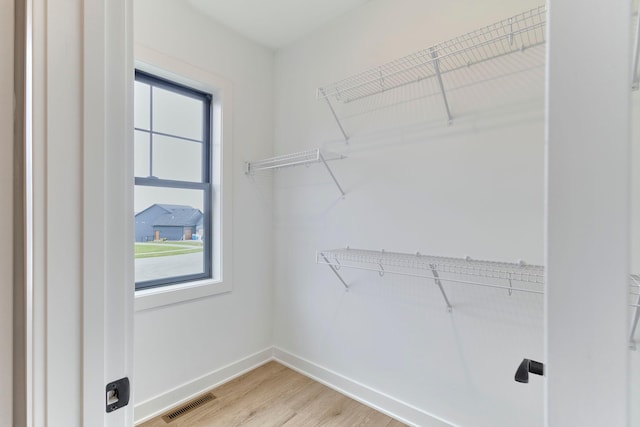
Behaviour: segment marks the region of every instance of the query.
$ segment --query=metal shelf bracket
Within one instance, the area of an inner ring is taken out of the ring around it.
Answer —
[[[319,158],[326,168],[329,174],[338,188],[341,193],[343,198],[345,197],[345,193],[343,189],[339,183],[337,179],[330,168],[326,160],[321,152],[319,150],[318,155]]]
[[[640,319],[640,295],[639,297],[636,306],[634,320],[633,318],[632,325],[629,340],[629,345],[630,349],[635,350],[633,351],[637,350],[637,343],[634,339],[635,333],[637,329],[638,323]]]
[[[636,294],[632,292],[632,295],[637,295],[638,297],[635,304],[631,304],[631,307],[635,307],[635,313],[632,319],[631,328],[629,339],[629,349],[636,351],[638,343],[634,340],[640,318],[640,292]],[[635,288],[640,291],[640,275],[631,275],[631,286]]]
[[[321,88],[317,90],[319,91],[319,92],[325,100],[343,136],[346,144],[347,142],[347,145],[349,141],[349,137],[344,128],[329,98],[330,97],[327,97],[325,92],[323,88]]]
[[[347,283],[346,283],[339,273],[337,268],[333,265],[330,262],[327,257],[323,254],[321,254],[322,258],[324,259],[326,263],[333,272],[338,278],[345,288],[345,289],[348,293],[349,287]]]
[[[448,312],[451,313],[452,311],[452,307],[444,290],[437,270],[434,264],[431,264],[430,267],[433,274],[434,280],[436,284],[439,288],[446,303]]]
[[[638,69],[640,53],[640,9],[637,13],[636,30],[636,36],[634,44],[634,54],[632,62],[632,90],[638,90],[640,86],[640,77],[638,73]]]
[[[448,124],[452,124],[453,120],[450,110],[445,90],[442,79],[441,74],[438,56],[437,52],[435,48],[430,49],[431,58],[433,58],[433,65],[435,72],[436,78],[440,88],[442,96],[443,96],[444,104],[446,111],[448,119]]]

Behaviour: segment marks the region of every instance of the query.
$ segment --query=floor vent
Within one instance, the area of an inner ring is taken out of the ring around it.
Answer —
[[[180,417],[209,402],[213,401],[216,397],[211,393],[207,393],[177,408],[162,416],[162,419],[167,423],[169,423]]]

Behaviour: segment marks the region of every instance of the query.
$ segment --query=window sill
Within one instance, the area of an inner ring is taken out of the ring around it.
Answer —
[[[135,311],[137,312],[159,307],[176,304],[232,291],[229,282],[210,280],[205,280],[167,286],[137,291],[135,293]]]

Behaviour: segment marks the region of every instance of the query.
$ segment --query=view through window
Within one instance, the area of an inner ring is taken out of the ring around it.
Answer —
[[[137,70],[135,79],[134,156],[135,189],[134,194],[135,224],[135,278],[137,290],[212,277],[211,249],[212,199],[211,172],[211,95],[178,84]]]

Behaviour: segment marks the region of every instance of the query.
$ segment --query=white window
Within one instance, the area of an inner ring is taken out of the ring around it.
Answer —
[[[211,153],[212,119],[212,95],[141,71],[135,72],[134,160],[135,187],[134,196],[135,222],[135,266],[136,290],[145,289],[212,278],[212,213],[212,157]]]
[[[173,57],[168,56],[141,45],[136,45],[135,117],[131,127],[136,127],[134,145],[131,150],[136,180],[134,191],[135,215],[155,204],[167,209],[165,222],[157,221],[157,227],[149,234],[148,230],[136,240],[159,241],[168,255],[158,254],[148,255],[159,250],[148,247],[147,258],[142,258],[144,249],[139,249],[136,261],[136,291],[135,310],[139,311],[232,291],[232,243],[233,219],[231,185],[233,174],[232,134],[233,88],[229,80]],[[198,209],[202,214],[202,226],[194,220],[176,224],[178,216],[199,216]],[[145,272],[141,264],[156,265]],[[171,235],[165,226],[175,226]],[[170,90],[161,83],[169,84],[176,90]],[[191,259],[190,263],[180,256]],[[148,221],[137,215],[139,220]]]

